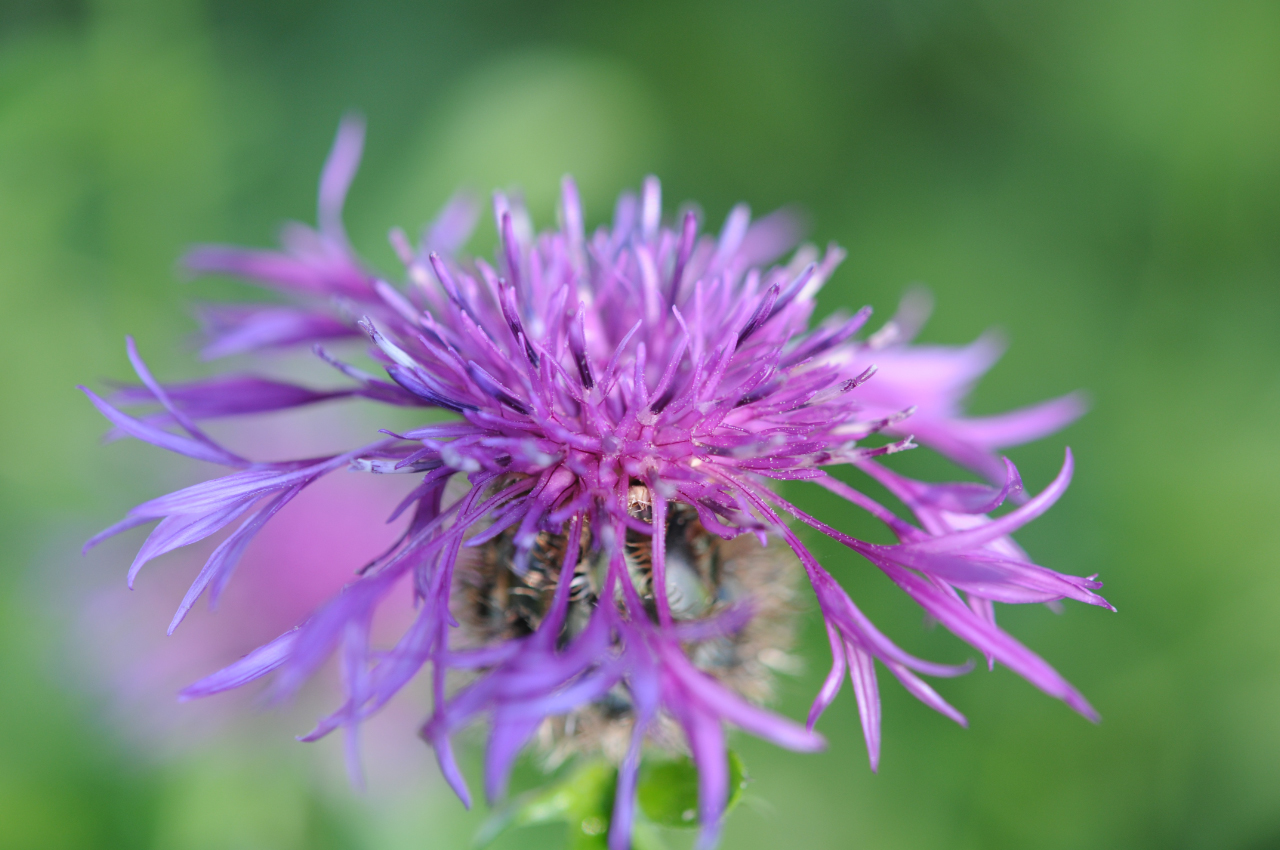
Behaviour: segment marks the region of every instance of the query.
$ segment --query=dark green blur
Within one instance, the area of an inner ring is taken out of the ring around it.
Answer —
[[[1081,687],[1104,717],[1095,727],[1001,668],[937,686],[971,721],[964,731],[915,702],[885,674],[883,768],[870,774],[850,690],[821,721],[829,751],[804,757],[738,737],[753,782],[725,830],[725,848],[1264,848],[1280,846],[1280,6],[1270,2],[757,2],[612,4],[499,2],[7,1],[0,3],[0,540],[0,846],[19,848],[463,848],[484,818],[447,796],[428,750],[404,731],[425,790],[396,797],[315,778],[308,747],[279,734],[260,747],[147,752],[118,730],[63,656],[74,597],[50,589],[123,582],[127,546],[91,563],[74,554],[78,541],[139,501],[181,482],[153,449],[97,442],[105,425],[73,385],[128,377],[123,335],[133,332],[162,379],[195,375],[188,299],[234,293],[227,283],[181,283],[174,260],[199,239],[269,245],[282,219],[311,220],[319,167],[341,114],[355,107],[369,118],[367,156],[348,205],[348,226],[365,255],[391,268],[385,233],[395,223],[416,230],[457,186],[522,186],[539,223],[549,224],[559,175],[577,175],[592,224],[607,215],[615,193],[660,174],[669,208],[694,198],[714,228],[738,199],[760,212],[793,201],[811,214],[815,241],[838,240],[850,256],[822,297],[824,310],[870,303],[886,318],[908,284],[927,283],[938,303],[923,340],[959,344],[994,326],[1011,338],[1010,352],[974,394],[973,410],[988,413],[1085,387],[1094,409],[1065,433],[1011,452],[1032,490],[1049,481],[1069,443],[1079,459],[1075,482],[1061,504],[1018,536],[1040,563],[1074,574],[1100,573],[1119,612],[1001,608],[1002,623]],[[884,630],[909,649],[948,662],[973,654],[940,630],[929,631],[911,602],[838,546],[814,542],[822,558]],[[814,616],[805,630],[806,673],[784,682],[780,710],[802,717],[829,658]],[[494,847],[564,846],[556,826],[508,833]],[[921,477],[953,474],[920,451],[894,461]],[[791,489],[806,505],[851,524],[832,502]],[[475,747],[466,768],[479,789]],[[487,222],[474,244],[493,244]]]

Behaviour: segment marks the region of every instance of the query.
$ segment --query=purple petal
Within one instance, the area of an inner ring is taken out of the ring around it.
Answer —
[[[781,208],[749,224],[738,249],[739,260],[746,266],[763,265],[772,262],[796,246],[808,228],[806,217],[799,208]]]
[[[203,482],[146,502],[133,509],[130,513],[155,517],[170,515],[200,515],[221,509],[230,504],[237,504],[243,499],[260,496],[272,491],[278,490],[330,468],[332,464],[315,464],[300,468],[285,465],[252,468]]]
[[[649,175],[643,180],[641,210],[641,227],[642,237],[645,242],[651,242],[656,238],[661,216],[661,184],[655,176]]]
[[[343,118],[333,144],[323,168],[320,182],[318,202],[318,219],[321,232],[328,238],[345,240],[345,232],[342,226],[341,217],[342,208],[350,185],[358,168],[363,148],[365,128],[363,119],[358,116],[349,114]]]
[[[345,631],[351,626],[367,630],[373,609],[390,590],[407,565],[402,558],[398,569],[387,569],[376,575],[363,578],[347,586],[339,595],[328,602],[303,626],[288,665],[281,673],[275,684],[276,699],[281,700],[292,696],[333,651]]]
[[[137,554],[128,572],[127,581],[129,588],[133,587],[134,580],[143,565],[158,556],[199,541],[216,532],[231,522],[251,506],[253,499],[228,504],[206,514],[190,515],[177,515],[166,517],[152,531]]]
[[[334,290],[363,294],[364,290],[362,278],[347,264],[330,270],[282,252],[245,249],[230,246],[206,245],[191,249],[183,258],[183,265],[192,272],[204,274],[223,274],[271,284],[285,290],[314,295],[325,295]]]
[[[848,657],[850,674],[855,694],[868,752],[871,769],[874,773],[878,768],[880,752],[881,707],[873,656],[851,642],[846,642],[845,647]],[[901,669],[907,669],[899,665],[895,665]]]
[[[217,464],[231,466],[240,466],[246,464],[244,460],[219,447],[201,441],[167,432],[128,416],[118,410],[84,386],[79,388],[111,423],[128,435],[176,453]]]
[[[249,543],[266,522],[274,515],[303,488],[304,484],[299,484],[278,496],[248,519],[241,527],[218,546],[205,564],[185,596],[166,632],[171,635],[185,617],[191,607],[207,587],[212,583],[211,604],[215,602]]]
[[[299,630],[295,628],[272,641],[254,650],[236,662],[184,689],[178,696],[181,701],[208,696],[242,686],[276,669],[287,660],[298,637]]]
[[[745,204],[739,204],[732,208],[724,223],[718,240],[715,257],[709,272],[717,271],[734,258],[747,232],[750,221],[750,208]]]
[[[358,332],[348,324],[325,313],[288,307],[262,306],[218,306],[205,306],[200,312],[200,317],[210,341],[202,350],[202,358],[209,360],[269,348],[282,347],[355,336]]]
[[[722,728],[716,720],[699,712],[689,712],[684,724],[694,762],[697,766],[699,790],[699,818],[701,825],[698,843],[699,850],[709,850],[714,847],[718,840],[723,812],[728,792],[728,775],[727,752]]]
[[[225,451],[210,438],[178,407],[173,402],[163,387],[153,377],[138,352],[133,338],[129,335],[126,339],[127,354],[136,373],[146,388],[165,409],[177,424],[185,430],[196,440],[218,451]]]
[[[636,784],[645,735],[650,724],[658,709],[661,688],[660,677],[648,653],[631,649],[632,666],[629,678],[630,689],[635,707],[636,717],[628,752],[619,768],[615,793],[615,799],[608,842],[610,850],[626,850],[630,847],[634,816]]]
[[[324,391],[250,375],[229,375],[189,383],[165,385],[164,389],[175,406],[189,417],[197,420],[284,410],[351,396],[355,391],[349,389]],[[154,395],[144,387],[126,387],[115,394],[112,399],[118,404],[145,404],[155,401]],[[148,417],[144,421],[150,424],[170,421],[171,417],[160,419]]]
[[[470,810],[472,802],[470,793],[465,780],[458,766],[453,753],[452,744],[448,737],[443,735],[436,737],[427,737],[436,754],[437,760],[442,773],[448,783],[465,807]],[[424,727],[424,737],[426,732],[426,727]]]
[[[533,715],[518,711],[499,710],[495,715],[485,754],[485,785],[486,797],[491,804],[505,797],[510,773],[516,757],[535,732],[543,719],[541,715]]]

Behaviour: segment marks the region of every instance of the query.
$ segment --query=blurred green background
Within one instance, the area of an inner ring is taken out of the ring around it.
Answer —
[[[1101,573],[1118,615],[1071,604],[1065,613],[1002,608],[1003,623],[1082,688],[1104,716],[1095,727],[1002,669],[938,685],[972,722],[962,731],[886,682],[882,772],[871,775],[848,690],[821,722],[830,750],[807,757],[740,740],[755,782],[725,831],[725,848],[1280,848],[1280,6],[1272,2],[1012,2],[1005,0],[666,3],[358,2],[143,0],[4,0],[0,5],[0,292],[4,462],[0,464],[0,846],[20,848],[446,848],[466,846],[484,813],[466,814],[441,786],[431,755],[406,726],[396,731],[411,768],[359,795],[331,768],[336,746],[292,743],[301,728],[249,715],[249,729],[186,746],[151,747],[103,707],[108,698],[68,655],[84,589],[122,585],[129,545],[88,560],[74,554],[80,540],[136,503],[193,476],[140,446],[98,445],[104,424],[72,386],[128,376],[122,336],[135,333],[162,378],[197,374],[188,301],[219,286],[179,283],[174,261],[189,242],[212,240],[269,245],[282,219],[311,220],[318,170],[340,115],[356,107],[370,122],[366,159],[348,206],[348,225],[364,254],[389,269],[388,227],[419,227],[456,186],[521,186],[539,223],[549,224],[559,175],[577,175],[592,223],[607,215],[616,192],[659,173],[670,205],[695,198],[714,228],[738,199],[760,212],[795,201],[812,214],[815,241],[838,240],[851,255],[824,295],[824,309],[873,303],[885,317],[908,284],[927,283],[939,306],[922,339],[959,344],[993,325],[1009,333],[1011,351],[973,396],[974,411],[992,412],[1084,387],[1093,411],[1067,432],[1011,453],[1034,490],[1050,479],[1068,442],[1080,460],[1074,486],[1058,507],[1019,536],[1039,562],[1073,574]],[[819,553],[879,624],[908,648],[948,661],[967,654],[864,565],[819,542]],[[826,644],[812,616],[804,633],[808,672],[783,682],[781,710],[801,717],[826,665]],[[553,827],[506,837],[502,846],[557,846]],[[923,475],[947,472],[930,458],[905,455],[900,467]],[[138,609],[148,628],[160,635],[169,612]]]

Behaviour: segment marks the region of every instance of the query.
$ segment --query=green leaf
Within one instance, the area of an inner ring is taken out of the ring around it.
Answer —
[[[686,756],[678,759],[644,763],[641,768],[637,792],[639,805],[646,817],[658,824],[669,827],[688,828],[698,826],[698,774],[695,764]],[[743,762],[731,749],[728,753],[729,790],[726,813],[736,805],[748,780]]]
[[[606,847],[608,830],[615,792],[617,773],[616,768],[604,761],[591,761],[583,764],[563,779],[520,796],[494,810],[479,830],[473,842],[478,849],[488,846],[509,828],[562,821],[568,824],[568,845],[571,850],[595,850]]]

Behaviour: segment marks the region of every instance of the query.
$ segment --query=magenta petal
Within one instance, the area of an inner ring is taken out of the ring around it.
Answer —
[[[316,294],[323,292],[327,285],[326,278],[312,266],[284,253],[272,251],[252,250],[227,246],[209,245],[195,248],[188,252],[183,259],[184,266],[191,271],[204,274],[224,274],[273,284],[284,289]]]
[[[1072,393],[1049,401],[996,416],[960,419],[950,426],[957,438],[991,449],[999,449],[1024,444],[1054,433],[1073,422],[1087,411],[1088,403],[1083,393]]]
[[[887,666],[911,694],[925,704],[964,727],[969,726],[966,718],[939,696],[933,688],[913,674],[910,670],[903,666],[890,662]]]
[[[837,696],[843,684],[847,666],[845,647],[838,631],[828,621],[826,628],[831,646],[832,656],[832,666],[810,709],[807,721],[807,728],[812,730],[821,715]]]
[[[681,656],[669,650],[665,657],[666,669],[678,677],[682,685],[725,720],[759,737],[765,738],[783,747],[799,751],[818,751],[825,747],[824,737],[796,723],[751,705],[715,680],[694,668]]]
[[[881,707],[873,656],[851,643],[846,643],[845,647],[848,655],[850,675],[855,693],[872,771],[877,771],[880,757],[880,747]],[[890,661],[890,668],[907,669]]]
[[[1058,475],[1045,490],[1014,511],[973,529],[936,537],[930,540],[903,546],[914,551],[925,552],[952,552],[978,547],[1014,531],[1042,514],[1057,501],[1066,490],[1070,482],[1074,468],[1073,456],[1067,448],[1062,468]]]
[[[930,614],[956,635],[1014,671],[1043,691],[1062,700],[1085,717],[1096,722],[1100,717],[1078,691],[1044,661],[1011,637],[976,615],[954,596],[947,596],[919,577],[898,567],[886,564],[881,568]]]

